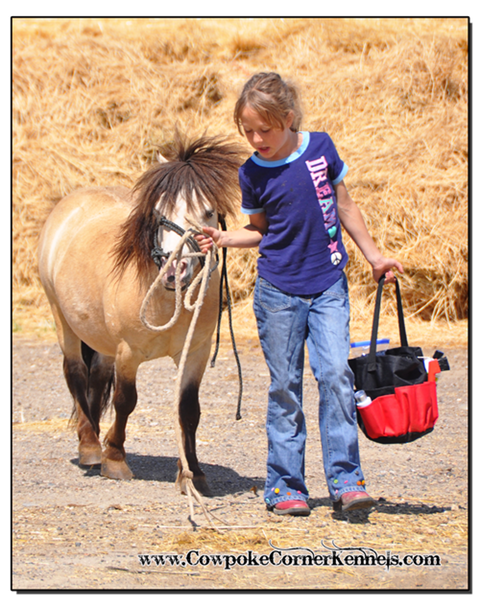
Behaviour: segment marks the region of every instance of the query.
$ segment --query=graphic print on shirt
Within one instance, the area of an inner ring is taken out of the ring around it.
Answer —
[[[331,255],[331,261],[333,265],[338,265],[342,259],[342,254],[337,250],[338,242],[336,238],[337,234],[337,215],[336,206],[334,203],[333,192],[330,185],[327,180],[328,163],[323,155],[321,158],[310,161],[305,161],[313,182],[319,204],[323,214],[325,229],[330,237],[330,244],[328,245]]]

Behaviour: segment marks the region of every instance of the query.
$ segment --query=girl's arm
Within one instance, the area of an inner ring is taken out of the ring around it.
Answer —
[[[204,234],[195,236],[200,248],[203,253],[207,252],[212,246],[214,241],[219,248],[225,247],[250,248],[257,247],[268,227],[268,223],[264,213],[256,213],[249,216],[250,224],[239,229],[231,231],[223,231],[207,226],[203,228]]]
[[[377,283],[382,275],[386,273],[386,282],[393,282],[395,278],[391,268],[396,268],[403,274],[403,268],[401,264],[394,259],[386,258],[382,255],[376,246],[368,231],[359,208],[351,198],[343,181],[334,186],[336,195],[339,217],[342,225],[353,240],[372,267],[374,279]]]

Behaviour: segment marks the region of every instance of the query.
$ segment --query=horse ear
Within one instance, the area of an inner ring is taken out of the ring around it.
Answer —
[[[160,164],[165,163],[169,162],[168,161],[159,151],[157,154],[157,160]]]

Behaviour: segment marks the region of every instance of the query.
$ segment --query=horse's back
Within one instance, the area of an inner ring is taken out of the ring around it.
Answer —
[[[104,216],[112,213],[114,209],[121,212],[126,216],[132,207],[131,189],[116,187],[108,188],[104,187],[102,188],[86,188],[77,190],[61,199],[54,207],[47,219],[42,231],[42,237],[44,240],[46,232],[57,232],[65,221],[70,221],[80,227],[80,221],[94,219],[95,217]]]
[[[117,232],[118,226],[124,221],[132,207],[130,192],[127,188],[89,188],[76,191],[61,199],[56,205],[45,222],[40,236],[38,256],[40,275],[43,284],[53,279],[59,266],[71,247],[83,242],[85,247],[89,247],[90,242],[94,243],[94,248],[89,250],[92,255],[99,246],[106,245],[105,234],[109,242],[113,234]]]
[[[94,331],[101,332],[100,323],[103,330],[104,306],[104,290],[112,272],[112,253],[121,225],[127,217],[132,207],[130,192],[127,188],[89,188],[76,191],[59,201],[52,211],[43,228],[40,238],[38,256],[40,278],[50,303],[58,308],[69,324],[78,334],[82,334],[82,325],[86,329],[92,319],[96,319]]]

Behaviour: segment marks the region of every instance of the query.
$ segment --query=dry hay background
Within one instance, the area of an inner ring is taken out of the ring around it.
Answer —
[[[426,340],[441,339],[465,345],[467,337],[468,293],[468,20],[456,19],[13,19],[13,281],[14,331],[53,336],[51,316],[37,276],[36,249],[39,230],[52,205],[72,190],[89,185],[132,185],[154,160],[157,150],[166,153],[176,127],[194,137],[205,132],[240,138],[232,122],[232,110],[239,91],[250,75],[261,70],[275,70],[297,82],[302,93],[305,117],[303,129],[328,131],[349,168],[346,183],[380,249],[405,264],[402,292],[410,337]],[[369,267],[346,236],[350,260],[347,271],[351,286],[353,338],[369,333],[375,290]],[[240,334],[254,331],[250,304],[257,254],[253,251],[229,251],[230,281],[236,304],[237,327]],[[394,327],[392,293],[386,295],[387,328]]]

